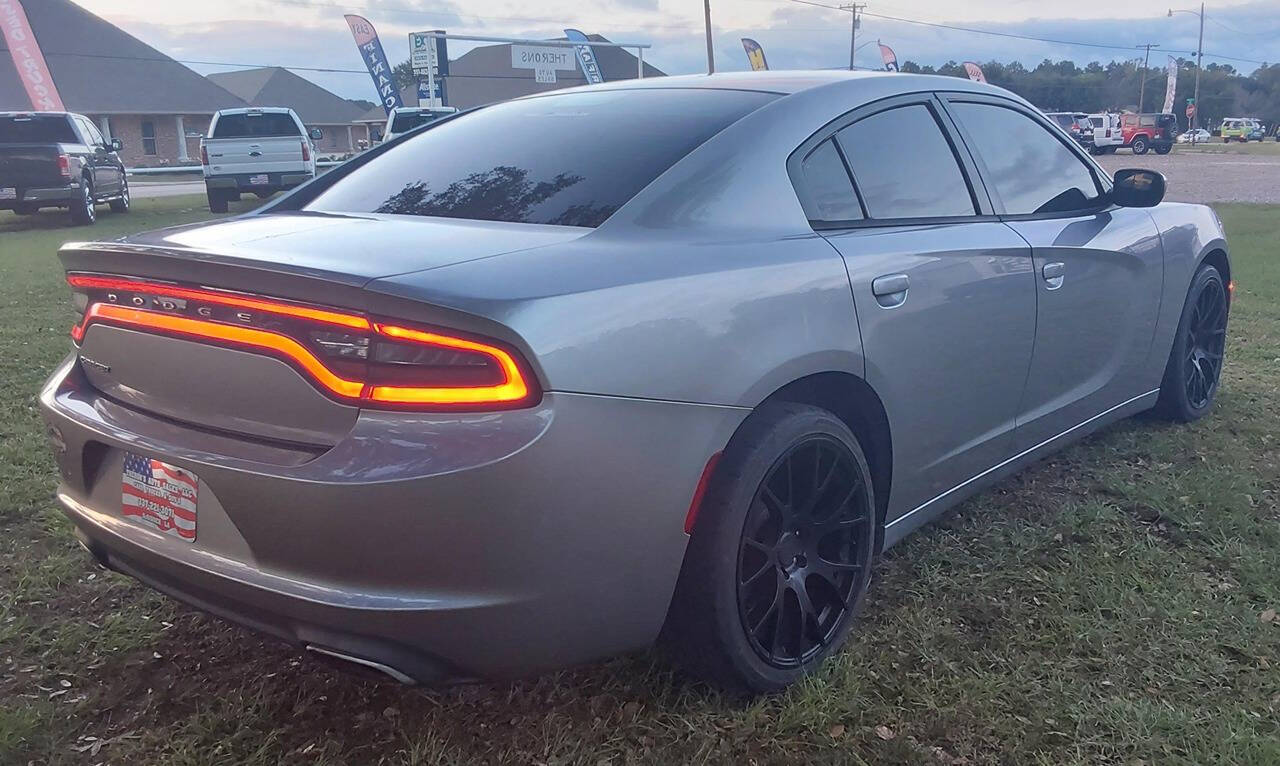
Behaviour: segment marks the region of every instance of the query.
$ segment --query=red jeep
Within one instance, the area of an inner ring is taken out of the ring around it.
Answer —
[[[1146,113],[1142,114],[1126,113],[1121,116],[1121,122],[1123,146],[1131,148],[1134,154],[1145,154],[1151,147],[1159,154],[1166,154],[1171,151],[1176,131],[1177,121],[1175,116],[1170,114]]]

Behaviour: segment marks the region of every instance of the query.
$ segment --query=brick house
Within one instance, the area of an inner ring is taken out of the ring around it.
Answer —
[[[217,109],[247,106],[240,98],[164,54],[68,0],[24,0],[23,7],[42,50],[53,79],[67,110],[90,116],[106,138],[119,138],[125,145],[120,157],[131,168],[198,163],[199,139]],[[7,49],[0,52],[0,111],[24,111],[32,108]]]

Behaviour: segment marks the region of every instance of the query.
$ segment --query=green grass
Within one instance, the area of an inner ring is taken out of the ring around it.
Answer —
[[[1178,143],[1175,147],[1174,152],[1217,154],[1240,154],[1247,155],[1280,156],[1280,142],[1276,142],[1273,138],[1269,138],[1264,142],[1252,142],[1244,143],[1234,142],[1223,144],[1221,138],[1215,137],[1208,142],[1198,143],[1194,145]]]
[[[1280,252],[1279,207],[1221,206],[1233,249],[1237,288],[1223,390],[1214,414],[1195,425],[1175,427],[1137,418],[1117,425],[978,496],[892,551],[877,568],[869,606],[850,645],[821,674],[782,696],[743,705],[673,675],[658,656],[641,655],[518,683],[423,691],[360,680],[310,663],[288,648],[195,613],[126,580],[94,569],[78,550],[51,496],[55,475],[34,403],[35,390],[66,349],[70,310],[53,251],[61,241],[206,218],[201,199],[140,200],[130,216],[103,215],[94,229],[50,228],[62,216],[0,220],[0,538],[0,763],[328,764],[793,762],[983,764],[1280,764],[1280,620],[1265,623],[1259,615],[1280,606]]]

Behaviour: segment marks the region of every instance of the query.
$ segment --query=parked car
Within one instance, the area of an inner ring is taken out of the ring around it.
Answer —
[[[1113,153],[1124,144],[1120,115],[1116,113],[1099,113],[1088,116],[1092,129],[1092,139],[1091,152],[1096,155]]]
[[[75,346],[38,396],[60,471],[59,498],[86,548],[102,563],[213,613],[404,682],[515,676],[635,650],[659,639],[690,672],[736,691],[775,692],[815,669],[853,630],[876,556],[969,495],[1104,425],[1148,409],[1183,422],[1208,414],[1219,385],[1232,278],[1224,233],[1209,207],[1163,201],[1165,178],[1145,168],[1107,175],[1075,141],[1023,99],[990,85],[944,76],[826,72],[737,73],[631,80],[505,100],[373,149],[248,215],[103,242],[64,245],[59,254],[82,315],[71,334]]]
[[[1260,141],[1266,138],[1261,123],[1257,120],[1250,118],[1227,118],[1222,121],[1219,130],[1219,134],[1225,144],[1233,140],[1245,143],[1251,140]]]
[[[118,139],[107,141],[91,121],[78,113],[43,112],[0,112],[0,210],[12,210],[19,215],[30,215],[45,207],[66,208],[75,224],[93,224],[96,219],[96,204],[107,203],[114,212],[127,212],[131,203],[125,168],[117,153],[123,146]]]
[[[436,106],[419,107],[415,106],[394,107],[388,116],[383,133],[383,141],[389,141],[416,128],[454,114],[459,111],[456,107]]]
[[[1089,115],[1082,113],[1051,112],[1045,114],[1065,130],[1082,146],[1089,148],[1094,144],[1094,127]]]
[[[315,155],[311,140],[323,137],[319,129],[308,131],[293,109],[279,107],[222,109],[214,114],[207,133],[201,142],[201,157],[209,207],[212,212],[227,212],[229,202],[238,200],[244,192],[265,198],[278,191],[292,189],[314,178],[316,173]]]
[[[1177,139],[1177,143],[1206,143],[1211,141],[1212,137],[1208,130],[1202,128],[1198,128],[1194,131],[1190,131],[1180,134]]]
[[[1171,151],[1177,127],[1176,117],[1171,114],[1146,114],[1126,113],[1121,116],[1123,146],[1131,148],[1134,154],[1144,154],[1152,148],[1159,154],[1166,154]]]

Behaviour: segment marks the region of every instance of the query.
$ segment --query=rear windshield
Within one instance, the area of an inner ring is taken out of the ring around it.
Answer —
[[[405,112],[396,114],[392,121],[391,132],[398,134],[406,132],[421,125],[428,123],[448,115],[447,113],[417,112]]]
[[[500,103],[441,123],[378,155],[311,201],[304,209],[328,212],[381,213],[596,227],[661,173],[706,140],[747,113],[776,98],[774,94],[740,91],[689,89],[638,89],[576,92]]]
[[[218,119],[209,138],[277,137],[299,137],[301,133],[292,116],[286,113],[249,113],[221,115]]]
[[[67,117],[59,115],[7,115],[0,117],[0,143],[79,143],[79,139],[73,130]]]

